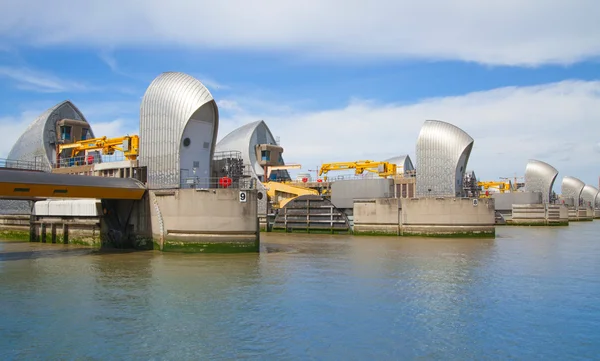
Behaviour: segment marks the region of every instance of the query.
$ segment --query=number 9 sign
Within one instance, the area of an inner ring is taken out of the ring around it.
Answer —
[[[239,194],[239,201],[240,203],[244,203],[247,202],[247,192],[245,191],[240,191]]]

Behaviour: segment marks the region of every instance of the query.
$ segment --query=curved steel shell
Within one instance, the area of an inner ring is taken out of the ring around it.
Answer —
[[[582,191],[580,196],[581,200],[585,206],[595,207],[596,200],[599,192],[598,189],[590,185],[585,185]]]
[[[41,162],[42,166],[49,172],[55,159],[57,138],[55,129],[57,121],[65,118],[83,121],[87,122],[84,116],[74,104],[69,101],[64,101],[45,111],[33,121],[19,138],[9,153],[8,159],[17,160]],[[89,129],[91,137],[94,137],[91,125]]]
[[[195,178],[200,186],[207,183],[212,171],[211,167],[217,135],[219,115],[217,106],[209,90],[196,78],[180,72],[165,72],[154,79],[144,94],[140,110],[140,164],[147,167],[148,181],[149,188],[180,188],[187,178]]]
[[[221,139],[216,146],[216,152],[240,151],[244,164],[250,165],[251,175],[258,179],[262,179],[264,172],[264,168],[260,165],[256,156],[255,146],[259,144],[265,144],[278,145],[270,130],[264,121],[260,120],[255,122],[244,125],[234,130]]]
[[[416,190],[417,197],[459,197],[464,195],[463,186],[464,175],[474,141],[467,133],[452,124],[435,120],[427,120],[422,127],[417,141],[416,154],[417,159]]]
[[[585,185],[582,181],[574,177],[567,176],[562,179],[561,189],[562,197],[565,198],[569,198],[574,200],[575,204],[578,204],[582,191]]]
[[[410,171],[414,170],[414,166],[412,162],[412,161],[408,155],[401,155],[399,156],[393,157],[386,160],[384,161],[389,163],[396,164],[397,168],[397,174],[401,174],[406,175],[407,172]]]
[[[529,160],[525,172],[525,190],[529,192],[538,192],[542,193],[542,199],[544,203],[548,203],[550,201],[550,197],[555,180],[559,172],[552,166],[544,162],[536,160]]]
[[[595,202],[595,206],[596,208],[600,208],[600,193],[598,193],[598,195],[596,197]]]

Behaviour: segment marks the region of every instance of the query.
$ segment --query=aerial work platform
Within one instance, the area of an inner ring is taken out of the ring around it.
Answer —
[[[132,178],[116,178],[61,174],[41,172],[29,172],[21,170],[0,169],[0,198],[9,199],[32,200],[54,198],[84,198],[107,199],[119,199],[140,200],[147,189],[144,184]]]

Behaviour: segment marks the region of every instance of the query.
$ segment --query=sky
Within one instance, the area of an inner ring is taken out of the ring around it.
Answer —
[[[75,0],[24,0],[0,2],[0,126],[0,159],[6,156],[22,132],[41,112],[66,99],[73,101],[92,125],[96,135],[116,136],[138,132],[140,100],[151,81],[163,71],[183,71],[201,80],[214,96],[220,111],[219,139],[242,124],[263,119],[280,140],[287,163],[301,163],[304,170],[314,169],[323,162],[385,159],[407,153],[416,164],[415,145],[422,123],[429,118],[449,122],[461,128],[475,139],[468,167],[483,181],[523,175],[528,159],[542,160],[559,169],[558,187],[563,176],[573,176],[597,187],[600,174],[600,2],[596,0],[487,0],[375,0],[370,2],[353,0],[257,1],[151,0],[110,0],[87,2]]]

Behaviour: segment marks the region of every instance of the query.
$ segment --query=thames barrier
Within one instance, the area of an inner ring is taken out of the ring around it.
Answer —
[[[187,252],[260,252],[261,232],[293,232],[384,236],[461,237],[495,237],[496,227],[509,225],[568,226],[570,222],[587,221],[600,217],[600,197],[598,189],[570,176],[563,177],[560,196],[552,190],[559,171],[542,160],[530,160],[525,167],[524,181],[482,181],[467,167],[475,140],[464,130],[441,120],[425,120],[416,139],[416,161],[414,165],[405,148],[383,160],[363,160],[321,164],[316,176],[302,171],[302,165],[284,162],[284,148],[263,120],[243,125],[218,141],[219,123],[218,105],[207,87],[194,77],[180,72],[164,72],[153,80],[143,96],[140,107],[139,134],[110,138],[94,133],[93,126],[71,101],[66,100],[50,108],[33,121],[12,147],[7,159],[0,161],[0,238],[16,238],[35,242]],[[355,173],[338,177],[329,173],[349,170]],[[300,170],[296,178],[289,175],[292,168]]]

